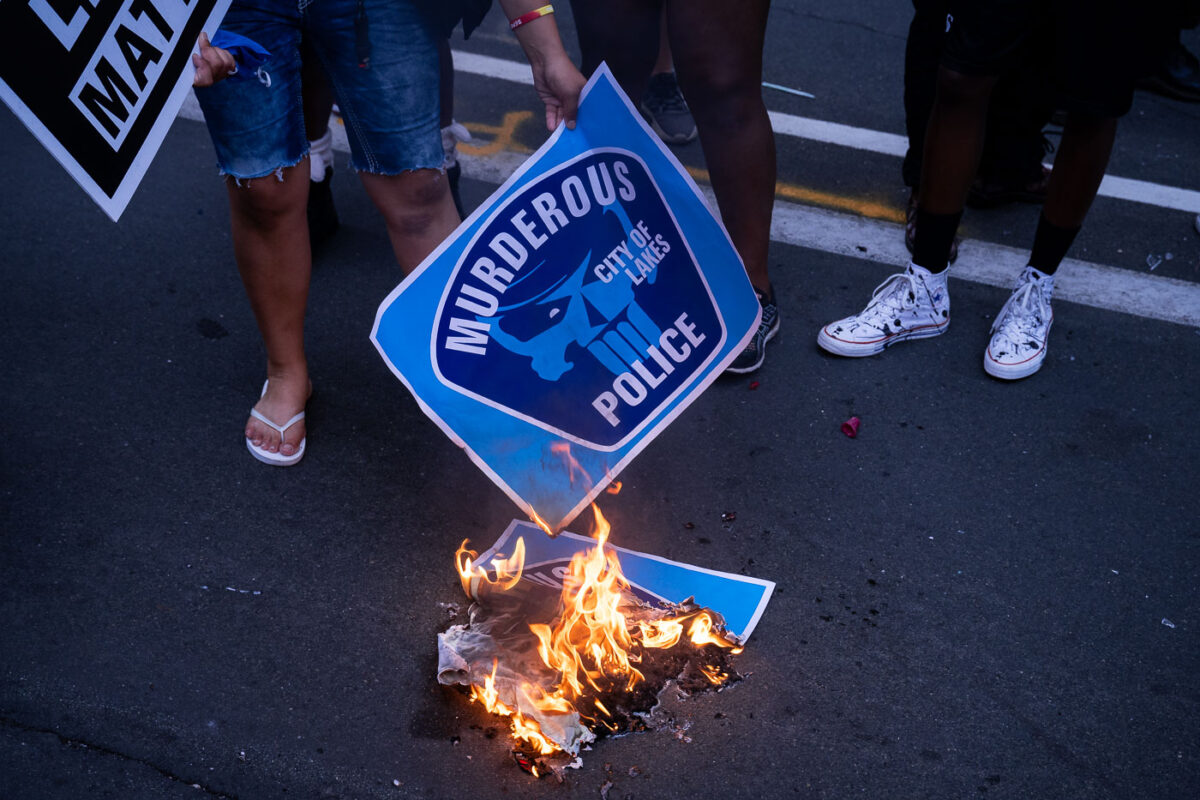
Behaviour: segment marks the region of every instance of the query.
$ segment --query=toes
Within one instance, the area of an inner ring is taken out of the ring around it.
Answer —
[[[293,455],[298,452],[301,441],[304,439],[305,433],[303,422],[299,422],[288,429],[279,449],[280,453],[286,456]]]
[[[305,427],[302,421],[298,422],[281,432],[269,422],[262,419],[283,422],[289,420],[302,408],[312,385],[303,386],[304,395],[299,398],[299,408],[292,404],[297,399],[289,395],[289,387],[280,382],[279,386],[269,383],[266,392],[259,400],[245,426],[245,435],[251,445],[262,452],[289,457],[299,454],[305,435]]]
[[[245,437],[255,446],[269,452],[274,453],[279,451],[279,437],[278,433],[262,425],[258,420],[251,418],[246,425]]]

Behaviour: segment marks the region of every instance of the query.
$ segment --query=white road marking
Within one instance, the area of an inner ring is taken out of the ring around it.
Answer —
[[[1200,284],[1068,258],[1059,267],[1055,298],[1113,311],[1192,326],[1200,326]],[[908,262],[900,225],[853,214],[776,200],[771,236],[777,242],[883,263],[897,270]],[[1026,262],[1027,250],[966,238],[961,242],[959,260],[951,269],[951,278],[1009,289]],[[771,112],[776,132],[892,155],[904,155],[905,137]],[[1200,213],[1200,192],[1106,175],[1102,190],[1108,186],[1109,196]],[[459,153],[464,175],[471,179],[499,186],[527,159],[527,155],[507,151],[483,158]],[[530,69],[521,63],[455,52],[456,70],[532,85]],[[179,116],[200,121],[204,120],[193,94],[188,96]],[[349,152],[343,125],[332,125],[335,151]],[[703,187],[715,214],[716,205],[708,187]]]
[[[771,111],[769,115],[774,131],[779,134],[902,158],[907,148],[907,136],[894,134]],[[1102,196],[1194,213],[1200,213],[1200,191],[1157,184],[1134,179],[1106,176],[1098,192]],[[528,66],[522,63],[454,50],[453,56],[456,71],[532,85],[532,75]]]
[[[885,133],[857,127],[770,111],[769,116],[774,131],[779,134],[902,158],[905,154],[907,147],[907,137],[899,135]]]
[[[1057,272],[1055,299],[1191,326],[1200,326],[1200,284],[1074,259],[1064,259]],[[899,225],[826,209],[776,201],[771,238],[780,242],[887,264],[898,272],[909,260]],[[965,238],[961,243],[958,260],[950,269],[950,278],[1010,289],[1027,262],[1028,250]],[[843,309],[844,313],[851,313],[857,309]],[[864,285],[864,294],[872,287]]]

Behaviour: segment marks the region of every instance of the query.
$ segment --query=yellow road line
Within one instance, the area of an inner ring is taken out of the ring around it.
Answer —
[[[866,217],[899,223],[905,223],[905,214],[903,210],[895,208],[885,203],[824,192],[789,183],[776,183],[776,197],[821,207],[849,211]],[[686,166],[687,171],[696,181],[712,184],[707,170]]]
[[[520,153],[528,153],[532,151],[514,139],[518,127],[533,116],[531,111],[507,112],[500,125],[494,126],[481,123],[464,123],[465,127],[472,133],[490,134],[494,137],[489,144],[476,146],[468,143],[459,143],[458,148],[469,155],[478,156],[494,155],[505,150]]]
[[[906,222],[904,211],[887,204],[872,200],[835,194],[788,183],[776,183],[776,197],[810,205],[852,212],[866,217],[898,223]],[[469,131],[492,137],[487,144],[476,145],[461,142],[458,147],[464,153],[475,156],[491,156],[506,150],[524,154],[532,152],[516,139],[517,129],[525,122],[533,117],[532,111],[507,112],[499,126],[480,123],[464,123]],[[707,170],[691,167],[685,167],[695,181],[712,184]]]

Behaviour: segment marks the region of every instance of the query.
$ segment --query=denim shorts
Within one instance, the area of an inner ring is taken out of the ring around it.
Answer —
[[[261,177],[298,163],[308,154],[301,95],[301,41],[312,47],[331,83],[346,127],[353,168],[366,173],[393,175],[410,170],[442,167],[444,158],[439,127],[439,77],[437,43],[427,23],[410,0],[234,0],[220,28],[249,38],[271,53],[257,73],[223,80],[211,87],[196,89],[222,172],[239,180]],[[363,10],[366,20],[357,20]]]

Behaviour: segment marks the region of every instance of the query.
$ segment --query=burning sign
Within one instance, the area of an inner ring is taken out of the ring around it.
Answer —
[[[537,566],[525,537],[516,534],[518,522],[501,538],[510,554],[499,554],[496,547],[480,558],[463,543],[456,554],[456,566],[464,591],[474,600],[468,625],[456,625],[439,635],[439,682],[467,686],[472,700],[480,702],[488,711],[509,718],[517,763],[536,776],[547,770],[540,757],[558,756],[562,761],[579,756],[580,749],[600,736],[643,728],[663,689],[672,684],[687,692],[720,687],[738,678],[728,659],[741,651],[743,640],[728,631],[722,615],[691,601],[647,603],[639,599],[624,573],[617,549],[608,545],[609,525],[595,505],[595,539],[573,536],[549,541],[536,527],[524,525],[534,549],[542,541],[572,542],[577,549],[561,573],[561,589],[526,577],[526,569]],[[761,591],[760,614],[774,584],[728,575],[729,580],[759,584]],[[678,564],[699,574],[707,572]]]
[[[735,249],[694,183],[617,87],[606,67],[599,68],[584,90],[575,131],[561,127],[509,180],[387,298],[378,311],[372,339],[393,372],[405,383],[428,415],[531,517],[553,532],[561,530],[606,487],[545,469],[560,448],[569,444],[582,469],[610,480],[735,359],[757,326],[761,309]]]
[[[606,542],[603,549],[613,552],[619,558],[628,595],[646,604],[685,604],[689,599],[720,614],[729,633],[743,644],[748,640],[765,610],[775,585],[772,581],[699,567],[628,549]],[[542,585],[555,592],[562,588],[572,560],[576,554],[595,546],[595,539],[567,531],[554,538],[547,537],[532,523],[514,520],[490,548],[473,559],[476,565],[487,566],[520,548],[524,565],[518,579]]]

